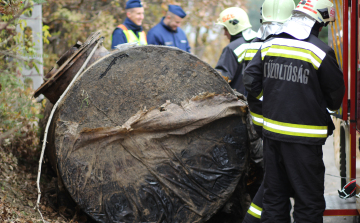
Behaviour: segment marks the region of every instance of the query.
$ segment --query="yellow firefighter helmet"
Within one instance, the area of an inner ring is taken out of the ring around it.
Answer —
[[[216,24],[222,25],[226,27],[230,35],[235,35],[239,33],[244,30],[252,27],[249,21],[249,18],[246,12],[242,9],[238,7],[231,7],[222,11],[220,14]]]

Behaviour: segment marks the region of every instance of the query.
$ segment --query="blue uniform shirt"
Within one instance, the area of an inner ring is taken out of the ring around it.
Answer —
[[[163,21],[165,17],[163,17],[161,21],[155,26],[151,29],[149,31],[147,35],[147,40],[148,44],[159,45],[172,46],[180,48],[182,50],[186,51],[190,53],[190,47],[186,36],[184,32],[181,28],[178,27],[176,31],[171,30],[171,28],[165,25]]]
[[[114,49],[116,48],[114,47],[120,44],[127,43],[127,40],[125,34],[121,28],[116,28],[113,33],[112,36],[112,44],[111,48]],[[142,27],[137,25],[134,23],[128,18],[126,18],[123,24],[125,25],[128,30],[132,30],[135,34],[138,38],[139,36],[139,32],[142,32]]]

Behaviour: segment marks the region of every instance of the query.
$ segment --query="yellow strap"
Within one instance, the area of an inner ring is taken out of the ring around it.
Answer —
[[[116,27],[122,29],[126,37],[128,43],[130,38],[128,30],[126,26],[122,24],[121,24]]]
[[[127,31],[128,30],[126,26],[122,24],[121,24],[117,26],[117,28],[121,28],[122,30],[126,30]]]

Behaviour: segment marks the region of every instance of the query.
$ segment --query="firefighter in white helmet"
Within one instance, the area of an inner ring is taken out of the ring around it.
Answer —
[[[230,42],[224,49],[215,68],[217,70],[225,77],[230,81],[230,86],[235,89],[241,94],[245,94],[245,89],[243,84],[242,77],[241,73],[243,69],[239,62],[243,59],[246,46],[252,40],[256,37],[256,33],[251,29],[251,25],[247,13],[243,9],[236,7],[231,7],[222,11],[220,14],[216,24],[223,26],[225,35],[230,41]]]
[[[260,9],[260,13],[261,17],[260,21],[262,24],[259,29],[256,38],[250,43],[246,51],[245,56],[242,62],[245,68],[249,62],[250,62],[265,40],[270,37],[279,29],[280,29],[283,23],[290,19],[292,12],[295,8],[295,4],[293,0],[265,0],[262,5]],[[243,223],[260,223],[261,214],[263,205],[262,206],[263,192],[263,184],[262,182],[255,196],[252,200],[252,202],[244,218]],[[263,116],[262,115],[262,98],[258,99],[250,94],[249,94],[247,98],[254,128],[259,136],[262,137]],[[251,166],[262,169],[262,163],[260,162]],[[290,211],[291,207],[292,206],[288,206]]]
[[[261,222],[267,223],[272,222],[281,223],[290,222],[289,211],[289,196],[294,195],[295,204],[293,216],[296,223],[318,223],[323,221],[322,217],[325,209],[324,190],[324,179],[325,169],[322,158],[322,147],[328,136],[332,134],[334,127],[327,109],[336,110],[340,107],[345,90],[343,76],[336,61],[335,52],[317,37],[322,27],[335,20],[333,4],[328,0],[302,0],[293,12],[293,16],[271,37],[264,42],[244,71],[244,84],[249,93],[254,97],[263,97],[262,111],[263,119],[263,145],[265,166],[263,204],[261,216]]]
[[[252,59],[263,43],[266,39],[273,35],[276,31],[280,29],[283,23],[290,19],[292,12],[295,8],[295,4],[293,0],[265,0],[262,5],[260,9],[260,13],[261,17],[260,21],[262,24],[259,29],[257,34],[257,38],[253,39],[251,43],[248,46],[245,53],[244,59],[242,61],[244,69]],[[262,98],[257,99],[248,94],[248,99],[253,122],[258,135],[262,136],[262,128],[263,124],[262,113]]]

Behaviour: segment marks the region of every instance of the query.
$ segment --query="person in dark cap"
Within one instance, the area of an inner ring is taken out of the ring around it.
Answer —
[[[181,23],[185,17],[187,15],[180,6],[174,5],[169,5],[168,10],[166,14],[156,26],[149,30],[147,37],[149,44],[158,45],[174,46],[179,48],[190,53],[190,47],[186,36],[184,32],[180,27]]]
[[[140,45],[147,45],[146,35],[141,25],[144,18],[144,9],[140,0],[128,0],[126,3],[126,18],[123,24],[118,25],[115,29],[112,35],[112,44],[111,48],[114,49],[117,45],[125,43],[136,42]]]

